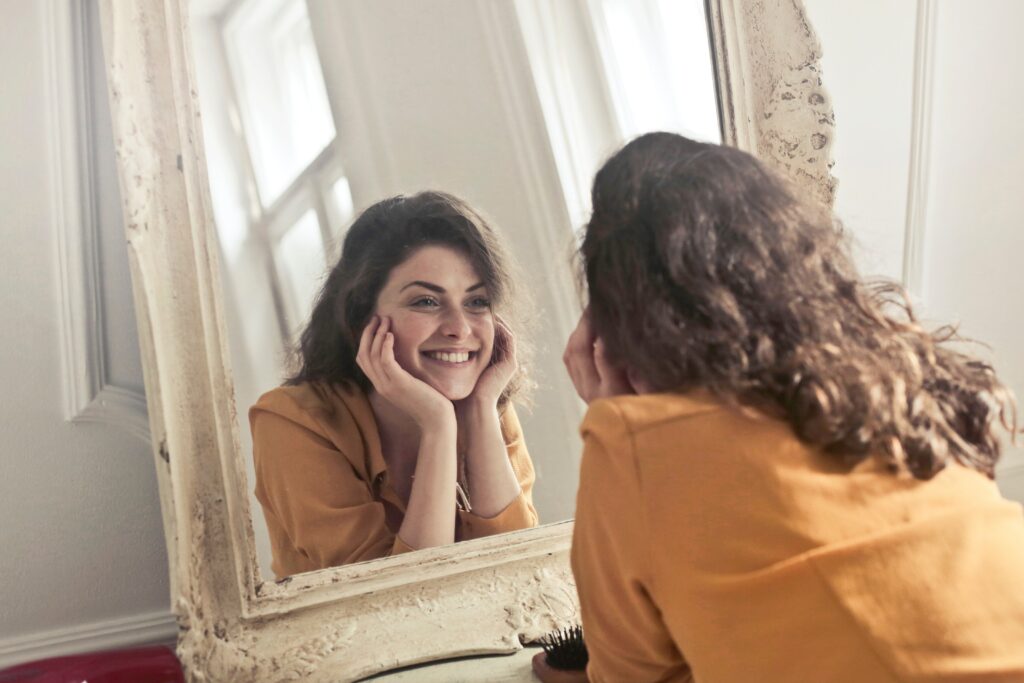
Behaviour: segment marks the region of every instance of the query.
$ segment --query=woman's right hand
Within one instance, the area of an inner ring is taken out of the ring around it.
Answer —
[[[570,336],[563,355],[563,361],[580,398],[588,404],[597,399],[619,395],[637,393],[626,371],[613,365],[607,356],[604,344],[596,335],[591,325],[588,306],[584,311],[576,328]]]
[[[422,429],[441,420],[449,419],[454,420],[455,414],[452,402],[426,383],[413,376],[398,364],[394,352],[394,336],[390,329],[390,318],[374,316],[363,332],[356,358],[357,363],[382,397],[410,416]]]

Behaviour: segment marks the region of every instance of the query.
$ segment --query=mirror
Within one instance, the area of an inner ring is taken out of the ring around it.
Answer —
[[[704,140],[721,141],[713,66],[703,0],[520,0],[411,3],[394,0],[191,0],[190,24],[214,214],[245,473],[250,499],[257,557],[264,576],[273,577],[392,554],[409,495],[407,470],[383,453],[389,471],[381,472],[379,403],[368,412],[363,392],[351,392],[339,411],[366,416],[357,428],[312,427],[317,436],[331,441],[326,454],[290,421],[309,417],[309,404],[334,405],[308,390],[309,382],[272,394],[253,416],[263,424],[255,452],[261,462],[257,478],[246,410],[296,370],[289,352],[309,320],[313,302],[354,218],[375,202],[394,195],[439,189],[462,198],[503,234],[516,261],[533,325],[517,346],[537,349],[529,373],[536,385],[531,407],[517,406],[524,447],[509,451],[514,471],[541,524],[572,518],[579,462],[578,425],[583,412],[559,360],[578,313],[570,268],[573,231],[586,221],[590,178],[603,159],[629,138],[652,129],[673,130]],[[490,481],[472,481],[472,471],[457,488],[471,492],[456,520],[455,539],[531,527],[536,520],[510,503],[500,517],[485,520],[464,506],[483,505]],[[518,73],[533,90],[510,92],[508,72]],[[515,109],[534,108],[528,116],[512,116]],[[423,346],[442,344],[431,336]]]
[[[173,608],[180,624],[178,654],[189,677],[198,680],[354,680],[383,670],[442,658],[516,651],[550,631],[577,622],[579,609],[568,560],[572,523],[545,519],[535,528],[272,580],[259,569],[252,519],[260,514],[252,504],[241,421],[235,411],[246,368],[233,372],[232,295],[243,301],[247,291],[231,292],[229,253],[220,235],[265,210],[241,198],[235,222],[217,222],[209,182],[219,151],[206,152],[186,0],[99,0],[104,52],[149,415],[168,548]],[[589,176],[617,133],[598,112],[612,112],[616,123],[629,117],[597,99],[607,85],[584,74],[564,52],[589,24],[553,18],[594,6],[591,2],[469,1],[479,25],[459,42],[426,43],[421,66],[434,68],[442,56],[473,47],[491,75],[472,81],[475,98],[498,116],[500,136],[480,117],[468,117],[467,95],[450,93],[456,116],[423,117],[426,107],[398,106],[423,83],[407,83],[397,92],[386,79],[369,83],[359,60],[393,68],[401,46],[369,40],[374,26],[363,12],[379,3],[322,3],[326,11],[352,10],[349,22],[326,24],[329,45],[357,45],[335,69],[324,59],[322,76],[329,98],[333,81],[357,84],[350,110],[330,101],[337,139],[342,140],[341,167],[317,166],[327,189],[343,174],[349,185],[353,210],[390,193],[420,190],[426,181],[463,196],[492,219],[512,243],[544,310],[542,330],[562,329],[556,348],[535,360],[536,377],[552,383],[563,374],[557,356],[577,310],[564,257],[583,218]],[[820,48],[799,1],[768,5],[758,0],[706,0],[723,141],[759,155],[828,203],[835,183],[830,174],[833,115],[819,69]],[[579,406],[554,389],[552,414],[539,408],[523,420],[542,485],[571,511],[550,463],[565,463],[576,450],[567,440]],[[458,136],[414,145],[416,120],[458,124]],[[319,226],[346,226],[332,222],[324,189],[315,203]],[[401,3],[402,11],[440,11],[459,2]],[[488,192],[470,189],[479,176],[500,176],[505,184]],[[319,231],[326,264],[338,235]],[[305,264],[302,247],[317,244],[308,231],[293,250]],[[422,46],[426,32],[409,31],[400,40]],[[283,231],[301,221],[304,210],[276,225]],[[318,25],[310,2],[310,30],[319,49]],[[455,88],[455,77],[438,80],[434,88]],[[276,332],[282,341],[292,332],[290,325]],[[245,123],[237,111],[229,125]],[[629,86],[648,80],[630,75]]]

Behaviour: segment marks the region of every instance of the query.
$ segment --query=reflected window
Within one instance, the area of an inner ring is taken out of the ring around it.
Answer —
[[[330,195],[332,202],[332,209],[336,215],[336,224],[347,224],[354,218],[355,212],[354,204],[351,189],[347,178],[341,177],[336,180],[331,186]]]
[[[224,29],[224,40],[236,92],[247,145],[262,205],[269,208],[298,177],[327,147],[336,136],[323,75],[305,3],[299,0],[250,0],[241,4],[230,17]]]
[[[286,314],[293,324],[299,324],[308,319],[326,267],[325,254],[318,221],[315,211],[307,210],[298,221],[287,230],[277,243],[274,260],[277,266],[285,301]]]
[[[354,218],[351,190],[337,139],[338,126],[328,96],[319,50],[305,0],[193,0],[190,9],[213,207],[232,289],[258,307],[275,311],[279,339],[272,342],[266,332],[245,334],[244,343],[253,357],[273,357],[294,341],[296,333],[304,324],[327,261],[336,258],[344,227]]]
[[[634,136],[653,131],[676,132],[701,141],[721,143],[721,136],[714,68],[704,0],[579,0],[575,2],[551,2],[547,0],[514,0],[527,54],[561,182],[569,226],[583,226],[590,213],[590,188],[594,172],[612,152]]]
[[[721,143],[721,136],[715,87],[713,63],[703,0],[590,0],[596,37],[621,135],[626,140],[650,131],[675,132],[701,141]]]

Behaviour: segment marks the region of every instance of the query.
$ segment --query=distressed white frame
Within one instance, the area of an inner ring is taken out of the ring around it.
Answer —
[[[350,680],[395,667],[447,657],[516,651],[522,643],[577,619],[578,605],[568,563],[571,522],[295,576],[280,583],[262,581],[257,567],[235,409],[220,291],[216,248],[184,0],[100,0],[116,147],[152,434],[167,536],[174,608],[180,627],[178,652],[190,680]],[[765,158],[818,198],[830,204],[835,184],[830,174],[833,113],[821,83],[819,46],[799,0],[708,0],[724,140]]]

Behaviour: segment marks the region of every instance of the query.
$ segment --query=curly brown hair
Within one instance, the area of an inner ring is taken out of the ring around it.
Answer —
[[[392,270],[421,248],[430,245],[447,246],[465,254],[486,285],[492,308],[515,338],[518,369],[498,400],[501,407],[514,398],[523,402],[531,385],[528,370],[532,347],[523,331],[526,293],[518,285],[516,266],[497,231],[463,200],[445,192],[425,191],[411,196],[397,196],[379,201],[362,212],[347,231],[339,261],[332,267],[316,299],[310,318],[293,353],[298,370],[285,381],[291,385],[307,382],[332,384],[350,382],[368,392],[373,386],[356,362],[360,338],[375,309],[378,297]]]
[[[654,390],[682,392],[702,388],[733,404],[753,405],[787,420],[800,438],[854,465],[877,452],[895,468],[928,480],[952,460],[992,476],[1001,451],[996,422],[1015,434],[1017,422],[1013,396],[986,363],[951,348],[957,334],[949,326],[929,333],[917,322],[901,287],[891,283],[864,283],[857,274],[839,224],[826,209],[804,200],[777,174],[751,155],[730,147],[699,143],[674,134],[653,132],[630,142],[603,165],[593,184],[593,210],[579,254],[589,292],[591,320],[611,359]]]

